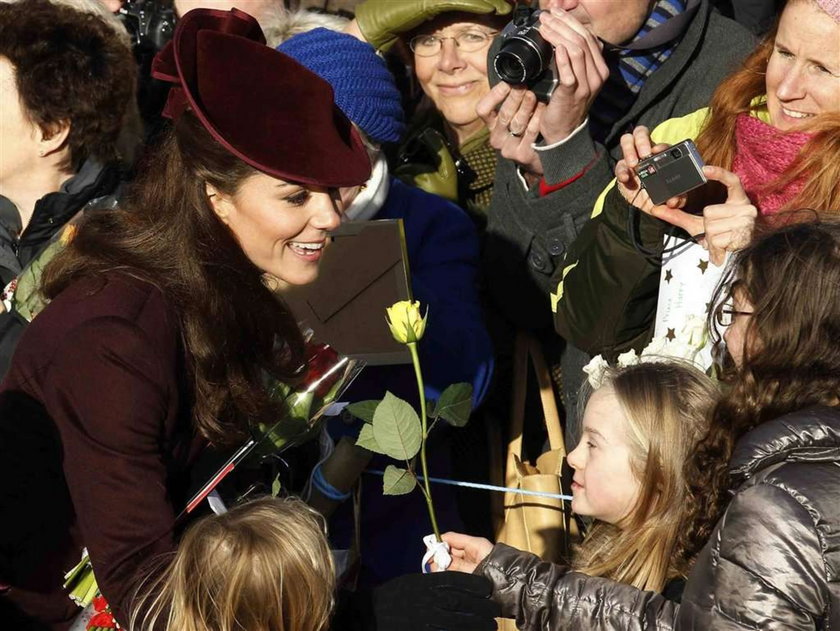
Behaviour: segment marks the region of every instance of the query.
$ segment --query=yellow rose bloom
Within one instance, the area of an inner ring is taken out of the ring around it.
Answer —
[[[426,317],[420,315],[420,301],[400,301],[390,307],[386,308],[386,318],[392,334],[395,340],[403,344],[414,343],[422,339],[426,324]]]

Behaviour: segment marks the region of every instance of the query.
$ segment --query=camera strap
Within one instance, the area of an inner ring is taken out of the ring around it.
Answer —
[[[640,51],[658,48],[682,36],[688,26],[700,7],[702,0],[688,0],[686,8],[683,12],[669,19],[649,32],[638,40],[629,45],[616,45],[603,41],[605,50],[617,52],[624,51]]]

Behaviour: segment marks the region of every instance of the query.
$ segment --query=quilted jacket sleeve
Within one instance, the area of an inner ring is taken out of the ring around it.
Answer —
[[[475,570],[493,582],[493,599],[501,604],[503,615],[516,619],[517,627],[524,631],[593,631],[620,629],[624,631],[669,631],[673,629],[680,606],[653,592],[645,592],[627,585],[570,571],[567,567],[541,561],[537,556],[497,543],[492,552]]]
[[[718,631],[738,631],[758,629],[784,629],[790,631],[812,631],[823,626],[819,622],[830,607],[831,596],[826,578],[826,563],[822,551],[831,547],[829,529],[820,534],[799,493],[789,492],[777,484],[759,484],[747,488],[736,494],[707,546],[701,553],[687,584],[679,617],[679,629]]]

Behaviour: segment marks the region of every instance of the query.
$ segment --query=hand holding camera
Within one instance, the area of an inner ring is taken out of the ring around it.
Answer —
[[[673,146],[665,144],[653,145],[648,128],[641,126],[621,138],[623,158],[616,166],[615,174],[619,191],[628,202],[643,212],[683,229],[709,251],[711,263],[719,266],[724,263],[726,252],[736,251],[746,246],[752,237],[757,211],[748,198],[737,175],[720,167],[698,164],[699,155],[691,156],[696,147],[688,140]],[[722,203],[705,206],[701,215],[686,212],[687,192],[707,180],[718,182],[726,187],[726,200]],[[659,194],[654,202],[646,187]],[[645,185],[639,172],[644,172]],[[663,200],[662,195],[671,195]],[[657,162],[656,157],[664,158]]]
[[[557,83],[550,97],[540,130],[546,144],[552,144],[566,139],[581,125],[588,115],[589,109],[609,76],[610,72],[602,53],[602,44],[595,36],[570,14],[558,9],[540,14],[540,32],[545,40],[554,48],[554,60],[557,76]]]
[[[494,87],[480,102],[476,111],[491,131],[490,144],[505,157],[518,163],[528,172],[541,176],[542,168],[538,156],[530,145],[541,135],[546,144],[552,144],[568,138],[585,120],[591,105],[609,75],[609,70],[601,52],[601,42],[573,16],[563,10],[535,11],[521,7],[516,10],[513,21],[500,34],[501,44],[488,66],[489,78]]]
[[[522,86],[512,86],[502,81],[478,102],[476,109],[477,113],[490,131],[490,143],[493,148],[499,151],[503,157],[516,163],[528,174],[535,176],[542,176],[542,166],[536,151],[532,147],[540,132],[541,119],[546,107],[545,103],[539,103],[534,93]]]

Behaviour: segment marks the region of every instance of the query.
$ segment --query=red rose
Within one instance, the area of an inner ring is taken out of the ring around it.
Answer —
[[[112,614],[108,612],[102,612],[98,613],[92,617],[88,624],[88,629],[97,628],[116,629],[116,623]]]
[[[299,389],[305,389],[312,384],[321,381],[314,392],[315,396],[323,398],[341,377],[341,371],[336,371],[323,380],[323,376],[339,361],[339,355],[328,344],[308,343],[305,350],[307,358],[307,368]]]

